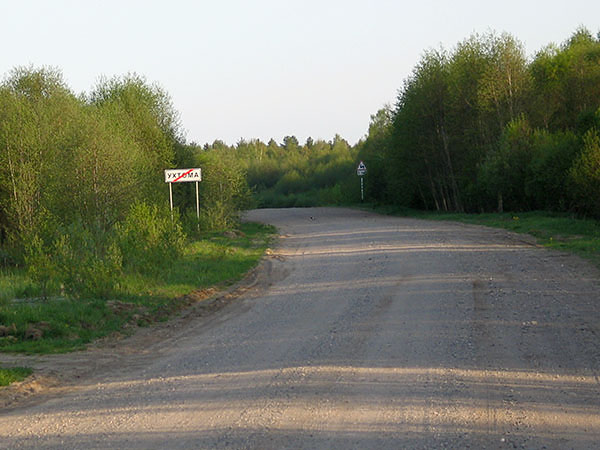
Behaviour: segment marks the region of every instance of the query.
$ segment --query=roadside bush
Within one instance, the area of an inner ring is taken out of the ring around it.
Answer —
[[[26,263],[28,276],[40,287],[42,298],[46,298],[51,294],[66,294],[72,297],[81,298],[107,298],[115,294],[122,276],[122,259],[120,250],[111,236],[104,233],[94,233],[84,227],[81,222],[75,222],[64,230],[58,232],[57,237],[49,244],[45,243],[41,237],[36,235],[26,244]]]
[[[479,177],[491,195],[498,198],[498,209],[501,213],[504,208],[515,211],[529,210],[531,201],[527,194],[526,185],[530,177],[531,161],[533,157],[534,141],[534,133],[527,120],[523,115],[508,123],[501,138],[500,144],[497,150],[490,153],[480,169]]]
[[[114,295],[119,285],[122,273],[122,260],[119,248],[113,242],[102,254],[97,250],[93,240],[84,243],[80,240],[90,235],[83,228],[80,234],[63,235],[56,243],[56,253],[59,263],[59,268],[66,292],[73,297],[100,298],[108,298]]]
[[[132,206],[129,213],[124,221],[115,225],[114,229],[106,233],[101,224],[91,230],[79,220],[66,227],[58,227],[52,238],[38,234],[26,240],[25,249],[25,262],[28,276],[38,287],[39,291],[31,293],[46,298],[51,295],[66,295],[76,298],[108,298],[116,294],[123,278],[123,268],[147,274],[155,274],[183,255],[186,238],[177,215],[172,218],[168,210],[159,210],[158,206],[139,203]]]
[[[575,161],[569,173],[573,188],[573,192],[575,199],[575,203],[580,211],[586,214],[592,214],[595,218],[600,218],[600,135],[597,130],[593,129],[586,133],[583,139],[584,143],[583,149],[579,156]]]
[[[281,196],[277,194],[271,189],[267,190],[261,191],[256,194],[256,198],[257,202],[259,208],[268,208],[289,207],[294,206],[292,202],[291,204],[286,196]]]
[[[532,199],[532,204],[535,209],[544,210],[566,211],[570,205],[570,196],[568,186],[570,168],[581,147],[580,138],[572,132],[557,132],[551,133],[545,130],[537,130],[534,134],[534,147],[532,151],[533,155],[530,168],[530,178],[527,182],[526,188],[528,196]]]
[[[214,200],[205,208],[201,214],[199,223],[202,230],[211,231],[224,230],[233,226],[237,221],[237,217],[234,218],[231,214],[225,202],[218,200]]]
[[[44,244],[41,238],[36,235],[29,242],[25,249],[25,261],[29,278],[38,285],[41,291],[41,295],[45,300],[52,292],[57,292],[59,287],[58,276],[59,269],[57,261],[52,255],[52,250],[45,248]]]
[[[151,273],[159,271],[183,254],[186,239],[179,218],[175,212],[172,218],[167,209],[160,210],[156,205],[149,205],[145,203],[137,203],[131,207],[130,212],[122,223],[116,225],[115,229],[119,248],[123,256],[123,265],[141,273]]]
[[[289,195],[289,194],[301,192],[306,190],[306,180],[297,170],[293,169],[283,175],[280,179],[275,186],[274,191],[281,195]]]
[[[318,191],[318,199],[319,204],[324,205],[339,205],[343,204],[345,200],[345,196],[340,182],[339,182],[330,188],[322,189]]]
[[[200,223],[202,231],[213,231],[224,230],[236,227],[239,221],[239,211],[252,206],[253,202],[246,178],[246,174],[239,161],[231,155],[213,151],[199,154],[197,158],[197,163],[202,169],[203,180],[200,184]]]

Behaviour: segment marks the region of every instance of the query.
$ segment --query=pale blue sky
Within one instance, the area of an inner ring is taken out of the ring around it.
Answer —
[[[353,143],[366,134],[371,115],[386,103],[394,103],[399,88],[426,49],[442,46],[449,49],[475,32],[509,32],[523,42],[530,56],[550,42],[561,44],[582,24],[595,34],[600,30],[600,2],[588,0],[508,0],[489,2],[481,0],[422,1],[350,0],[255,1],[115,0],[0,0],[0,75],[6,76],[13,67],[27,65],[52,66],[61,70],[69,86],[77,93],[90,90],[100,76],[112,76],[135,72],[160,85],[171,95],[175,107],[180,113],[187,140],[202,143],[220,139],[234,145],[240,138],[282,141],[283,136],[295,134],[302,143],[309,136],[328,140],[338,133]]]

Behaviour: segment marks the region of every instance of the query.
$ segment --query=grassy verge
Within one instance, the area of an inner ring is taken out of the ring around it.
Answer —
[[[593,262],[596,266],[600,268],[600,222],[595,220],[575,218],[571,215],[551,212],[538,211],[523,213],[503,213],[469,214],[446,213],[428,212],[388,207],[371,207],[377,212],[388,214],[399,215],[430,220],[444,220],[506,229],[514,232],[528,234],[536,237],[539,244],[548,247],[576,254]]]
[[[18,367],[8,369],[0,368],[0,387],[7,386],[11,383],[21,381],[28,377],[32,372],[32,370],[27,368]]]
[[[58,297],[45,300],[27,297],[27,293],[37,291],[22,273],[14,272],[0,274],[0,347],[0,352],[43,353],[58,353],[81,349],[94,340],[116,333],[123,334],[131,333],[136,327],[166,319],[176,311],[189,304],[185,296],[195,290],[218,286],[223,287],[237,282],[259,261],[268,245],[274,229],[262,225],[249,223],[242,225],[239,232],[205,234],[201,239],[189,244],[183,257],[178,260],[168,262],[160,272],[153,274],[127,273],[119,288],[119,295],[110,300],[94,299],[77,299]]]

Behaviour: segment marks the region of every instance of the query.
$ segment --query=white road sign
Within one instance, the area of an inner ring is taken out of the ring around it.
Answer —
[[[187,182],[197,182],[201,181],[201,168],[188,168],[186,169],[168,169],[164,170],[165,180],[166,183]]]
[[[360,162],[357,168],[357,175],[362,176],[366,175],[367,169],[363,161],[360,161]]]

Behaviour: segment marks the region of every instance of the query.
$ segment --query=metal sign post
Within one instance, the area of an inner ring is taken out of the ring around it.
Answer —
[[[200,229],[200,217],[199,198],[199,182],[196,182],[196,202],[197,222],[197,226],[198,232]]]
[[[360,177],[361,185],[361,202],[364,201],[364,177],[362,176]]]
[[[364,176],[367,172],[367,170],[366,166],[363,161],[360,161],[360,162],[357,168],[357,174],[360,178],[361,192],[361,202],[365,201],[364,200]]]
[[[192,168],[190,169],[166,169],[164,172],[165,182],[169,184],[170,205],[172,218],[173,220],[173,205],[172,184],[182,182],[196,182],[196,208],[198,223],[198,230],[200,226],[199,190],[199,183],[202,179],[201,172],[201,168]]]
[[[169,189],[170,207],[172,220],[173,222],[173,200],[172,187],[172,183],[169,183]]]

